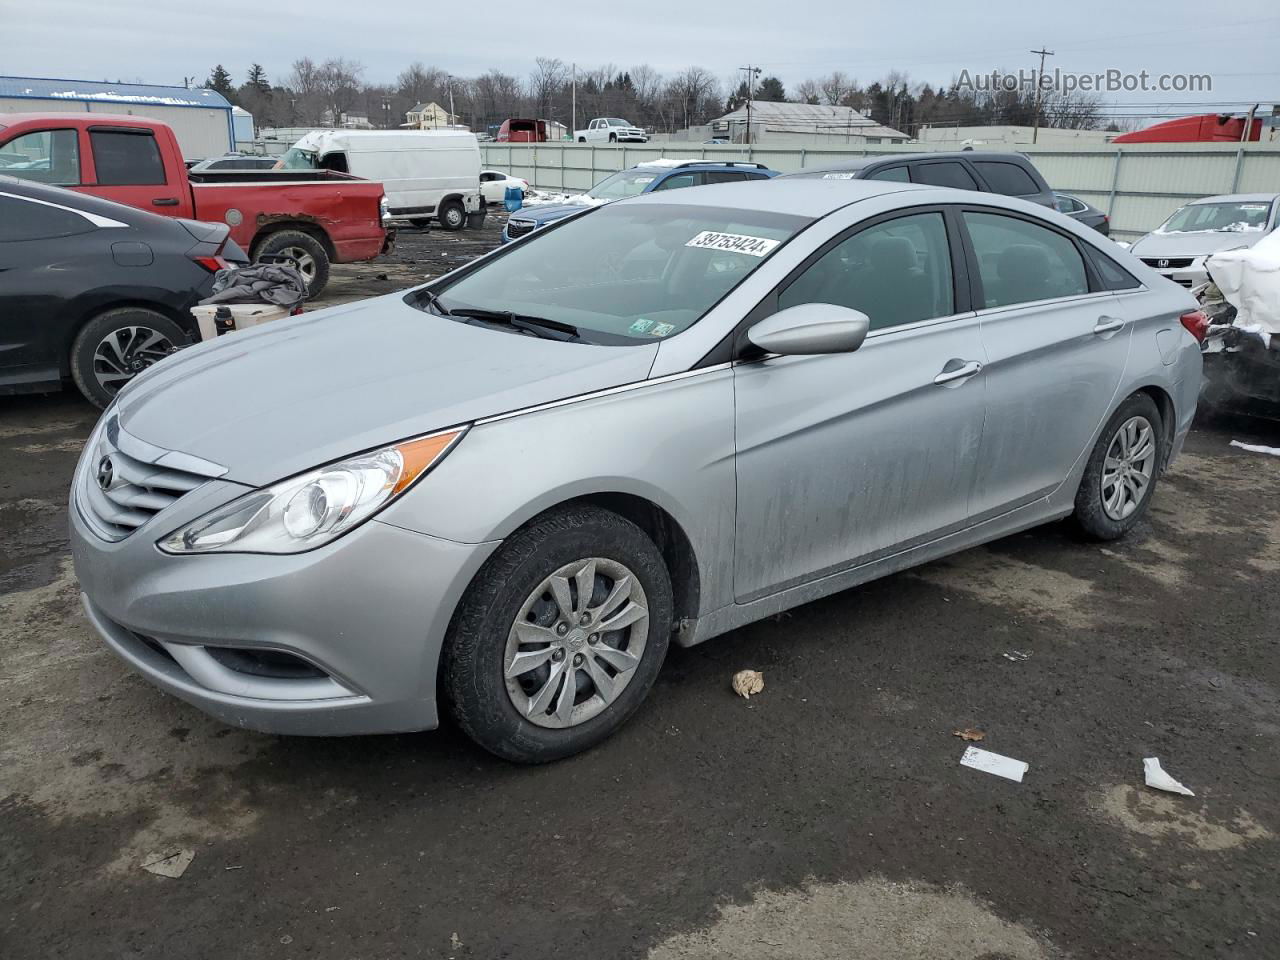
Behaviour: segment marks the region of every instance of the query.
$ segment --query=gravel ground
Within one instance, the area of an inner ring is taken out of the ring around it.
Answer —
[[[718,958],[1037,959],[1280,957],[1280,798],[1280,459],[1230,448],[1230,438],[1280,445],[1280,429],[1257,420],[1200,425],[1134,535],[1107,548],[1079,543],[1058,523],[794,610],[690,650],[673,649],[649,702],[620,734],[595,751],[545,768],[515,768],[475,751],[456,731],[355,739],[285,739],[224,727],[130,674],[93,636],[80,611],[67,553],[65,506],[71,468],[96,414],[72,394],[0,399],[0,918],[0,957],[19,958]],[[474,253],[484,237],[405,230],[393,259],[339,271],[326,301],[396,290]],[[958,766],[961,728],[985,730],[983,746],[1031,764],[1021,785]],[[1181,798],[1142,787],[1142,757],[1155,756],[1197,796]],[[145,857],[185,850],[195,856],[177,880],[142,870]],[[764,671],[766,690],[747,702],[730,693],[729,677],[744,666]]]

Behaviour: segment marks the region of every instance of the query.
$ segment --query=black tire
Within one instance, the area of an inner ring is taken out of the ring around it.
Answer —
[[[437,213],[437,220],[443,228],[452,232],[460,230],[466,225],[466,213],[462,202],[456,199],[452,199],[442,203]]]
[[[428,230],[430,226],[430,218],[418,217],[420,218],[413,218],[408,222],[417,229]]]
[[[587,142],[585,137],[579,137],[578,140],[579,143],[585,143]]]
[[[448,712],[470,738],[485,749],[505,759],[523,763],[546,763],[586,750],[611,735],[639,707],[656,678],[668,649],[672,619],[672,597],[669,573],[655,544],[638,526],[614,513],[579,505],[549,512],[515,533],[479,571],[453,617],[442,656],[441,686]],[[628,567],[645,591],[649,612],[646,645],[630,682],[603,711],[575,726],[553,729],[534,724],[518,711],[507,691],[503,665],[508,634],[524,603],[543,579],[564,565],[593,556],[611,559]]]
[[[81,328],[73,342],[69,358],[72,377],[78,389],[95,407],[104,408],[133,376],[171,352],[192,342],[189,333],[163,314],[144,308],[126,307],[107,311],[92,319]],[[123,346],[128,377],[115,381],[117,374],[108,363],[97,358],[98,350],[111,337],[118,350]],[[146,342],[146,331],[152,331],[165,339],[168,345],[156,344],[152,349],[143,349]],[[130,356],[129,345],[136,348],[136,354]],[[141,335],[129,332],[131,328],[141,331]]]
[[[1075,499],[1074,524],[1086,538],[1102,541],[1111,541],[1124,536],[1145,514],[1155,490],[1165,455],[1165,438],[1163,424],[1158,407],[1148,394],[1136,393],[1125,400],[1108,421],[1090,455]],[[1119,520],[1108,515],[1104,506],[1102,484],[1104,464],[1107,454],[1121,427],[1135,416],[1145,417],[1154,430],[1155,458],[1150,480],[1143,491],[1137,507],[1127,516]]]
[[[330,261],[323,244],[309,234],[294,230],[285,230],[271,234],[256,247],[253,258],[255,262],[267,255],[297,255],[300,259],[300,269],[307,281],[307,299],[314,299],[323,291],[329,281]]]
[[[609,143],[617,143],[617,135],[612,133],[609,136]]]

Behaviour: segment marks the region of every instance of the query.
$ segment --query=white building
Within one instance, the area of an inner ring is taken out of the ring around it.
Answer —
[[[1031,145],[1035,135],[1035,143],[1040,146],[1100,146],[1106,144],[1117,133],[1095,130],[1076,130],[1042,127],[1035,134],[1031,126],[972,126],[922,125],[917,134],[917,141],[937,147],[949,146],[959,149],[965,146],[985,145],[1019,147]]]
[[[12,77],[0,77],[0,114],[66,112],[87,112],[145,117],[165,122],[174,130],[184,157],[191,160],[221,155],[234,150],[236,141],[232,105],[220,94],[210,89],[73,80]]]
[[[785,102],[753,101],[750,108],[751,142],[755,143],[870,144],[904,143],[909,139],[905,133],[879,124],[858,110],[848,107]],[[734,142],[745,142],[749,109],[745,106],[713,121],[710,126],[713,136],[727,138]]]
[[[422,130],[443,129],[456,129],[467,130],[456,115],[451,114],[436,102],[423,102],[417,104],[406,113],[407,122],[400,125],[403,127]]]

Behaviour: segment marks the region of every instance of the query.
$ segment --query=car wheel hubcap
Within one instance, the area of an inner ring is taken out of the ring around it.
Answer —
[[[1101,480],[1101,495],[1104,512],[1112,520],[1121,521],[1132,515],[1142,503],[1152,479],[1156,456],[1156,447],[1154,430],[1149,420],[1142,416],[1135,416],[1124,422],[1113,437],[1106,454]]]
[[[589,558],[564,565],[549,576],[526,598],[508,635],[503,666],[506,688],[516,710],[532,723],[545,728],[570,728],[586,722],[607,709],[630,683],[643,656],[647,640],[649,614],[645,592],[636,576],[623,564],[604,558]]]
[[[295,261],[298,269],[308,283],[314,279],[316,272],[316,260],[309,252],[297,247],[289,247],[280,252]]]
[[[128,381],[154,363],[174,352],[176,348],[170,339],[152,328],[141,326],[129,326],[113,331],[101,340],[95,349],[93,357],[93,372],[98,385],[113,395]]]

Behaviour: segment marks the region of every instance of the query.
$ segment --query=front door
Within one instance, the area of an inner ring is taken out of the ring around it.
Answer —
[[[965,525],[984,420],[983,348],[976,316],[956,311],[966,300],[961,261],[953,255],[944,213],[936,210],[885,219],[858,228],[818,253],[778,294],[778,309],[809,302],[832,303],[860,310],[871,318],[871,331],[860,349],[849,354],[773,357],[741,363],[735,369],[738,507],[736,524],[735,593],[739,602],[746,602],[954,531]]]
[[[1052,493],[1065,480],[1113,405],[1126,363],[1133,324],[1113,294],[1091,288],[1088,272],[1076,244],[1068,235],[1010,213],[971,209],[962,213],[976,262],[974,286],[987,357],[987,419],[978,464],[973,511],[975,522],[1002,513]]]

